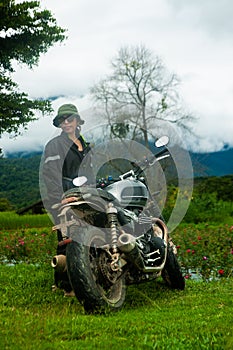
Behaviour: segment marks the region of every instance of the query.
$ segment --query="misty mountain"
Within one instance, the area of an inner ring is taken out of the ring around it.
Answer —
[[[34,203],[40,200],[39,181],[39,169],[41,156],[41,152],[20,152],[16,153],[8,154],[8,158],[0,158],[0,198],[6,198],[16,209],[21,208]],[[217,177],[229,175],[233,175],[233,148],[231,149],[209,153],[190,153],[194,171],[194,175],[197,180],[200,178]]]
[[[194,172],[194,177],[207,176],[220,176],[229,175],[233,174],[233,148],[216,152],[204,153],[194,153],[190,152],[190,156],[192,161]]]
[[[42,153],[42,148],[41,151],[23,151],[7,153],[5,158],[3,159],[14,159],[31,158],[37,156],[41,157]]]
[[[233,174],[233,148],[230,148],[215,152],[203,153],[199,153],[189,152],[190,157],[192,162],[195,177],[216,176],[220,176],[229,175]],[[3,159],[17,159],[28,158],[29,160],[34,157],[38,157],[42,155],[42,150],[40,151],[34,151],[36,152],[28,151],[24,151],[9,153],[7,154],[7,158]]]

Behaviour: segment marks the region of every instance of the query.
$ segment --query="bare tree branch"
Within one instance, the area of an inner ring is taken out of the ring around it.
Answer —
[[[175,74],[169,73],[160,58],[156,56],[144,46],[126,47],[121,48],[115,57],[111,60],[112,74],[106,77],[91,88],[91,93],[97,104],[104,109],[107,121],[111,125],[117,122],[131,122],[134,126],[133,134],[132,138],[137,136],[138,132],[142,132],[146,146],[148,146],[148,128],[155,129],[157,121],[165,121],[171,124],[175,124],[179,128],[191,133],[192,128],[191,125],[195,118],[190,114],[186,112],[182,106],[181,100],[177,89],[180,82]]]

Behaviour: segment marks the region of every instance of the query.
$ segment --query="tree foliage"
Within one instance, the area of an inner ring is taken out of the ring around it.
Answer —
[[[131,122],[134,126],[134,138],[138,131],[141,131],[146,145],[148,145],[148,130],[152,131],[160,121],[164,121],[186,130],[191,130],[188,124],[193,118],[191,115],[185,112],[178,94],[177,89],[179,81],[176,75],[168,72],[162,61],[158,56],[154,56],[152,52],[143,46],[136,46],[134,47],[122,47],[111,62],[112,73],[93,86],[91,89],[91,93],[96,102],[104,109],[106,118],[110,124],[119,123],[124,123],[126,127]]]
[[[11,75],[15,70],[14,66],[15,62],[26,65],[30,68],[38,64],[40,55],[47,52],[49,48],[57,42],[62,42],[65,38],[65,30],[58,26],[50,11],[46,10],[40,10],[40,1],[26,1],[20,2],[13,0],[2,0],[0,3],[0,99],[0,136],[5,131],[11,133],[17,134],[19,125],[25,127],[28,122],[36,119],[34,111],[38,110],[44,113],[52,111],[50,102],[46,100],[31,100],[26,93],[20,92],[17,84],[12,80]]]
[[[0,202],[7,200],[12,204],[7,209],[8,211],[10,207],[14,207],[16,209],[21,208],[34,203],[40,200],[39,179],[39,168],[41,157],[41,155],[37,155],[29,158],[0,158]]]

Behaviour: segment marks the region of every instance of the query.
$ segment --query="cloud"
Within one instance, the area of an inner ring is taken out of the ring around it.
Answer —
[[[180,20],[185,24],[186,20],[188,25],[206,31],[211,38],[219,40],[227,39],[225,40],[231,39],[231,34],[233,29],[232,14],[233,8],[233,4],[231,0],[224,0],[220,1],[216,0],[204,0],[206,1],[198,0],[192,1],[192,2],[184,0],[166,0],[172,7]]]
[[[233,48],[231,43],[233,26],[231,15],[233,8],[233,3],[229,0],[198,0],[194,1],[178,0],[121,0],[117,2],[111,2],[107,0],[100,0],[96,2],[89,0],[69,0],[69,6],[63,1],[52,2],[47,0],[41,0],[41,8],[46,7],[53,13],[59,25],[68,29],[68,40],[62,44],[50,48],[47,54],[42,55],[38,66],[31,70],[24,67],[18,67],[14,77],[19,84],[20,88],[34,98],[57,96],[64,96],[53,103],[56,110],[60,102],[75,101],[84,110],[92,107],[87,97],[89,89],[95,82],[109,73],[109,62],[122,45],[136,45],[143,44],[163,59],[165,64],[169,70],[177,74],[181,80],[180,91],[188,109],[194,113],[199,119],[195,126],[195,130],[199,137],[200,143],[197,148],[204,151],[220,149],[223,144],[227,143],[233,146],[232,119],[233,101],[232,97],[233,89],[232,77],[233,73]],[[41,144],[54,133],[50,118],[45,117],[29,126],[29,131],[14,141],[7,141],[5,136],[1,141],[3,148],[9,149],[20,143],[19,147]],[[197,147],[197,142],[192,141],[192,147]],[[43,138],[38,134],[42,130]]]

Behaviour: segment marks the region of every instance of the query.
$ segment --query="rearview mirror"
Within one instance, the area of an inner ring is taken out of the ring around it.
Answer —
[[[169,142],[169,137],[164,135],[165,136],[160,137],[155,143],[156,148],[157,147],[161,147],[166,146]]]
[[[79,176],[81,177],[77,177],[72,180],[74,181],[72,181],[74,186],[79,187],[86,183],[87,182],[87,178],[84,176]]]

